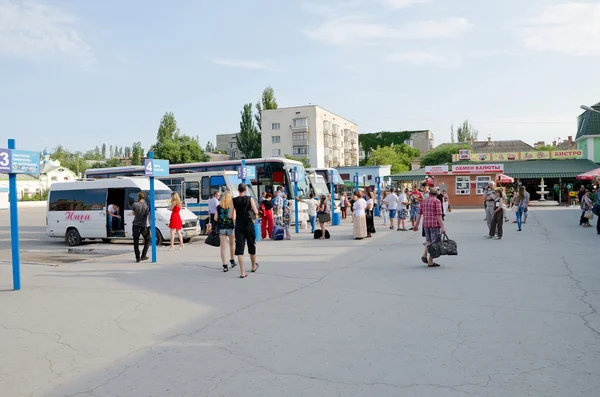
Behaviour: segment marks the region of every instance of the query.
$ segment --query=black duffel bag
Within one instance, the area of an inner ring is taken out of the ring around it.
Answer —
[[[429,245],[428,249],[428,253],[434,258],[438,258],[439,256],[446,255],[451,256],[458,255],[457,243],[453,240],[449,239],[449,237],[444,233],[442,237],[440,242],[433,243]]]

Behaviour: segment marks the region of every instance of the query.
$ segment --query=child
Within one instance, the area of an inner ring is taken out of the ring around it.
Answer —
[[[290,241],[291,237],[290,233],[291,215],[290,202],[289,201],[285,207],[284,206],[283,216],[283,220],[285,232],[285,239]]]

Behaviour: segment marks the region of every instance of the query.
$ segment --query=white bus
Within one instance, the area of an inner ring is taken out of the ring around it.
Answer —
[[[310,185],[303,164],[298,161],[281,158],[262,158],[260,159],[246,159],[246,166],[255,166],[256,176],[248,181],[257,189],[256,193],[258,197],[264,192],[275,192],[279,187],[283,186],[290,200],[295,198],[292,180],[292,172],[295,166],[299,174],[298,195],[299,199],[309,199]],[[170,175],[179,174],[220,171],[237,171],[241,164],[241,160],[230,160],[226,161],[219,161],[199,163],[169,164],[169,171]],[[124,167],[100,168],[96,169],[90,168],[85,171],[85,177],[98,179],[107,178],[114,178],[120,176],[144,176],[144,166],[122,166]],[[307,219],[306,212],[307,208],[304,203],[299,203],[299,209],[302,214],[302,219]],[[294,212],[292,212],[292,223],[296,222]]]
[[[191,211],[196,215],[200,222],[200,227],[203,231],[209,215],[208,208],[208,201],[216,191],[223,193],[226,191],[231,191],[234,198],[238,196],[238,186],[242,181],[238,177],[237,171],[214,171],[210,172],[198,172],[179,174],[173,174],[166,177],[162,177],[156,178],[164,183],[173,191],[178,192],[187,209]],[[256,199],[256,195],[252,186],[248,185],[247,195]]]
[[[311,168],[306,171],[313,171],[322,176],[327,184],[327,187],[330,194],[335,194],[335,200],[339,199],[339,191],[344,191],[344,182],[341,177],[337,169],[333,168]],[[331,192],[331,185],[329,182],[329,177],[332,171],[333,172],[334,178],[338,182],[334,186],[334,192]]]
[[[87,239],[92,240],[101,238],[104,243],[113,240],[132,240],[132,225],[133,221],[132,204],[137,200],[139,191],[144,191],[149,202],[149,194],[150,184],[148,178],[128,178],[120,177],[115,179],[93,180],[85,180],[51,184],[47,206],[46,231],[48,236],[63,238],[69,246],[77,246]],[[155,180],[155,196],[156,236],[157,244],[162,244],[164,240],[169,238],[170,232],[168,227],[171,213],[169,206],[172,191],[161,181]],[[199,233],[198,219],[192,212],[184,208],[181,212],[184,242],[188,242]],[[121,230],[114,229],[113,234],[109,233],[107,207],[112,204],[116,204],[120,209],[119,213],[122,217]]]

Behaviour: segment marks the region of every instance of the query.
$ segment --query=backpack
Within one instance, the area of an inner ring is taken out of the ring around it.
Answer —
[[[271,236],[273,240],[283,240],[285,235],[284,228],[281,226],[275,226],[273,229]]]

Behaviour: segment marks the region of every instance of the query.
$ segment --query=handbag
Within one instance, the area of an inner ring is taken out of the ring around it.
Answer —
[[[207,244],[214,247],[220,247],[220,237],[217,226],[211,230],[211,231],[205,240],[205,244]]]
[[[519,210],[519,207],[515,205],[514,204],[511,208],[511,211],[516,214]]]
[[[428,249],[428,253],[430,254],[432,258],[438,258],[439,256],[446,255],[451,256],[458,255],[457,244],[454,240],[449,239],[448,234],[443,234],[440,242],[433,243],[429,245]]]
[[[588,210],[584,213],[584,217],[589,220],[592,220],[594,216],[593,212],[592,210]]]

